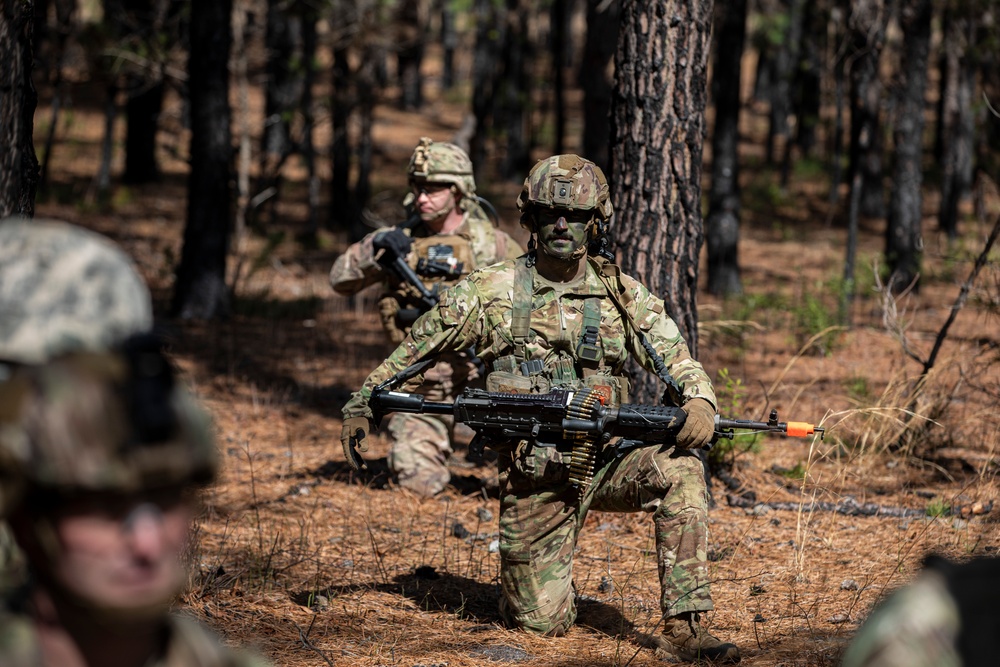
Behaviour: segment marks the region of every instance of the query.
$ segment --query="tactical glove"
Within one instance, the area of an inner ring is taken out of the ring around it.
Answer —
[[[710,402],[701,398],[693,398],[680,407],[686,414],[686,419],[683,426],[676,436],[676,444],[678,448],[691,449],[705,448],[711,441],[714,434],[716,412]]]
[[[342,431],[341,440],[346,459],[350,466],[356,471],[367,469],[367,465],[358,452],[368,452],[367,436],[371,428],[370,421],[365,416],[345,418]]]
[[[391,255],[391,259],[398,258],[406,258],[414,241],[399,228],[393,228],[388,230],[380,232],[374,237],[372,242],[375,250],[385,250],[387,255]]]

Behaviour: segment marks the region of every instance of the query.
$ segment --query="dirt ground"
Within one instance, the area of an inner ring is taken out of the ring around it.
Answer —
[[[297,243],[305,215],[301,167],[294,165],[269,238],[254,234],[236,242],[232,270],[240,269],[233,315],[227,322],[204,324],[163,319],[184,224],[186,134],[169,124],[162,135],[164,182],[139,188],[116,185],[107,206],[85,203],[99,148],[101,119],[81,103],[61,124],[50,170],[51,186],[37,204],[37,215],[67,219],[111,236],[129,252],[149,282],[175,359],[193,389],[214,416],[223,465],[220,481],[206,491],[193,542],[191,584],[177,608],[214,626],[233,644],[250,644],[279,665],[582,665],[647,665],[660,661],[642,642],[660,620],[651,519],[642,515],[590,514],[574,561],[580,613],[577,626],[563,638],[544,639],[502,628],[497,611],[499,557],[494,548],[498,507],[490,465],[472,465],[460,450],[452,463],[456,484],[437,497],[423,500],[395,487],[384,476],[386,441],[376,436],[371,453],[373,474],[352,475],[339,446],[340,407],[387,352],[369,292],[350,300],[333,295],[325,276],[346,239],[326,232],[317,248]],[[997,471],[1000,419],[995,413],[1000,387],[996,254],[956,318],[922,393],[911,391],[921,368],[887,327],[872,267],[882,246],[881,223],[867,220],[861,231],[858,292],[849,329],[834,327],[846,232],[837,216],[828,226],[825,178],[820,174],[797,173],[787,193],[768,187],[769,172],[758,165],[744,174],[749,199],[739,253],[747,295],[724,301],[699,292],[700,358],[717,385],[725,415],[758,419],[776,407],[783,419],[823,422],[826,440],[760,439],[754,449],[732,456],[736,494],[715,479],[710,542],[715,610],[707,617],[714,633],[741,646],[746,666],[832,665],[878,599],[912,578],[931,551],[960,560],[1000,549]],[[987,189],[985,221],[967,211],[959,244],[950,246],[934,232],[935,194],[925,197],[926,254],[922,290],[895,301],[896,321],[913,353],[926,359],[998,211],[998,196]],[[447,140],[462,118],[446,99],[434,96],[422,114],[404,114],[381,104],[375,124],[377,189],[400,191],[408,153],[422,134]],[[911,403],[918,419],[933,418],[926,436],[902,452],[887,452]],[[512,221],[516,183],[486,188],[506,221]],[[49,113],[44,89],[35,122],[40,146]],[[870,504],[881,507],[875,516],[850,516],[849,509]]]

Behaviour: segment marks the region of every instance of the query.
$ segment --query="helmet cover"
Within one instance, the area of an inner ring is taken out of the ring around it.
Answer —
[[[79,349],[96,350],[106,349],[132,334],[149,330],[153,324],[151,296],[144,282],[125,253],[108,239],[85,229],[57,221],[19,218],[0,219],[0,360],[22,363],[40,363],[60,353]]]
[[[574,211],[593,211],[596,219],[609,221],[613,213],[609,187],[604,173],[594,162],[573,154],[551,156],[536,163],[527,176],[517,201],[517,208],[522,213],[521,226],[531,228],[527,216],[533,206]]]

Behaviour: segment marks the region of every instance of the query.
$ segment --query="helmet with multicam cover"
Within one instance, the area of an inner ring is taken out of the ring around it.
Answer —
[[[516,203],[521,215],[521,226],[531,230],[531,212],[534,207],[584,212],[593,211],[592,223],[599,221],[609,221],[613,213],[609,187],[604,172],[593,162],[572,153],[550,157],[536,163],[526,178]]]
[[[153,323],[151,298],[147,287],[126,255],[106,238],[87,230],[57,221],[9,218],[0,220],[0,361],[23,363],[40,363],[60,353],[79,349],[102,350],[134,333],[150,330]]]
[[[423,136],[412,154],[407,171],[409,181],[411,185],[422,182],[431,183],[446,183],[455,185],[464,198],[475,199],[476,189],[472,163],[467,153],[454,143],[438,142]],[[411,192],[403,202],[407,206],[415,200]]]
[[[20,367],[0,387],[0,516],[9,515],[26,497],[45,498],[49,504],[82,492],[140,494],[163,489],[194,487],[210,482],[218,462],[207,416],[175,380],[172,368],[151,335],[129,339],[114,353],[74,352],[41,365]]]

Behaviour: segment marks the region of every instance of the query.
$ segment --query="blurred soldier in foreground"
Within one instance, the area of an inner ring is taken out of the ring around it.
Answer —
[[[676,439],[658,445],[621,449],[611,446],[598,450],[592,479],[585,485],[574,484],[570,464],[575,442],[573,434],[551,443],[533,439],[489,442],[498,451],[501,489],[500,538],[502,596],[499,609],[508,625],[543,635],[562,636],[577,618],[571,566],[578,536],[589,510],[650,513],[654,520],[664,628],[657,640],[660,650],[685,661],[703,658],[734,662],[741,658],[737,646],[715,639],[702,624],[702,613],[714,609],[709,591],[707,490],[701,461],[692,450],[708,445],[713,436],[716,397],[708,375],[692,357],[674,321],[664,311],[664,302],[601,255],[589,255],[607,232],[613,213],[606,176],[594,163],[574,155],[558,155],[535,164],[517,201],[522,223],[534,236],[527,256],[479,270],[445,293],[437,307],[416,322],[408,338],[374,371],[345,407],[342,441],[348,461],[357,467],[363,463],[355,448],[365,451],[372,413],[368,403],[374,387],[424,359],[472,346],[491,372],[486,379],[487,390],[543,394],[556,387],[590,396],[597,391],[608,405],[627,403],[628,382],[622,371],[630,355],[666,382],[665,398],[687,413]]]
[[[102,350],[134,333],[148,331],[153,325],[151,297],[145,284],[124,252],[107,239],[93,232],[64,223],[37,219],[7,218],[0,221],[0,363],[40,363],[60,352],[83,349]]]
[[[843,667],[992,667],[1000,662],[1000,558],[980,558],[964,564],[956,564],[932,556],[924,569],[913,582],[892,594],[865,622],[843,655]]]
[[[148,336],[125,342],[122,354],[75,352],[44,365],[20,367],[0,388],[0,515],[6,518],[29,564],[30,580],[23,588],[0,599],[0,663],[6,667],[215,667],[260,664],[227,649],[196,622],[169,615],[167,609],[186,580],[185,554],[197,489],[212,480],[217,460],[206,417],[175,383],[171,367]]]
[[[0,219],[0,383],[18,366],[41,363],[59,353],[74,350],[102,350],[134,333],[149,331],[153,324],[151,297],[145,284],[124,252],[104,237],[79,227],[51,220],[16,218]],[[0,521],[0,590],[17,582],[22,576],[23,564],[4,525]]]
[[[475,269],[519,256],[523,252],[516,242],[492,224],[477,199],[472,164],[466,153],[458,145],[421,139],[410,160],[408,172],[411,191],[403,202],[415,214],[404,225],[371,233],[339,256],[329,275],[334,291],[349,296],[372,284],[383,283],[386,289],[379,303],[382,325],[393,345],[401,343],[417,317],[429,308],[418,287],[429,288],[434,300]],[[445,462],[453,451],[454,420],[442,416],[397,414],[387,424],[391,446],[387,464],[401,486],[428,497],[442,491],[451,478]],[[467,351],[456,351],[441,356],[436,365],[425,374],[423,384],[411,389],[440,400],[451,399],[480,374]],[[394,266],[397,259],[415,273],[421,287],[407,281]]]

